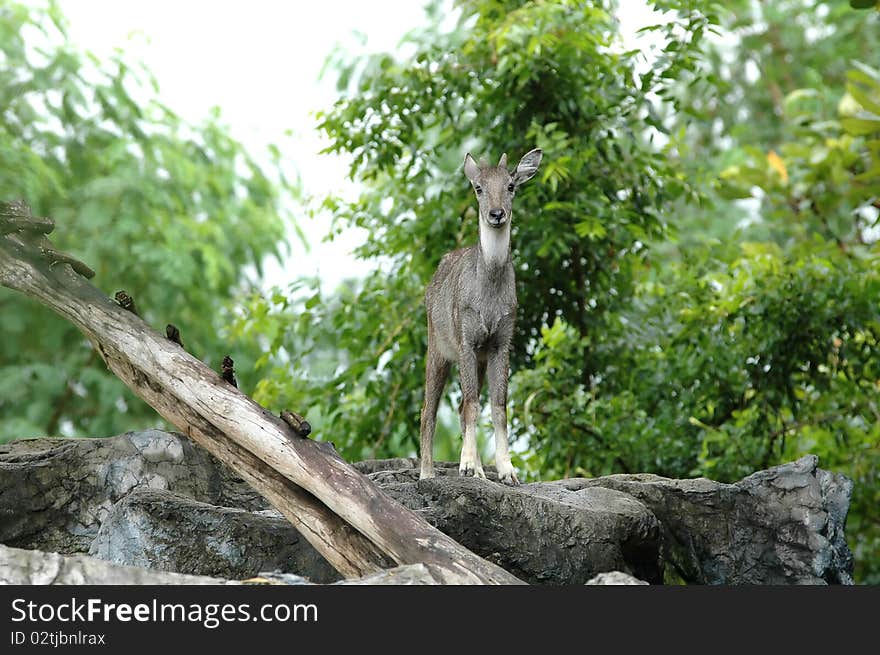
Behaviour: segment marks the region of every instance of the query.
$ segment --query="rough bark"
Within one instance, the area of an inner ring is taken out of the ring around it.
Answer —
[[[0,237],[0,283],[37,300],[71,322],[87,336],[112,371],[165,418],[263,493],[341,573],[349,577],[382,569],[389,558],[401,564],[422,562],[448,583],[516,583],[521,582],[496,565],[483,560],[386,496],[377,486],[321,444],[307,439],[291,439],[287,425],[230,385],[179,346],[155,332],[137,316],[126,311],[76,274],[66,260],[47,264],[42,255],[49,240],[37,245],[17,233]]]
[[[339,575],[287,521],[273,512],[254,512],[202,503],[169,491],[144,488],[134,490],[113,506],[88,550],[90,555],[116,563],[158,570],[235,579],[251,578],[263,571],[302,574],[315,583],[327,583],[339,580]]]

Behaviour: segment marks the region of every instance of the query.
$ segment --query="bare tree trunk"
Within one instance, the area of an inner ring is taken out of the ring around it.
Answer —
[[[137,394],[186,435],[237,472],[271,501],[342,574],[352,578],[387,566],[389,558],[399,564],[423,563],[444,583],[505,584],[521,582],[501,568],[477,556],[386,495],[370,481],[321,443],[292,436],[289,427],[173,342],[151,329],[139,316],[125,310],[73,271],[87,275],[91,270],[56,250],[36,229],[28,236],[19,232],[0,237],[0,284],[36,299],[70,321],[88,337],[111,370]],[[18,204],[18,216],[29,209]]]

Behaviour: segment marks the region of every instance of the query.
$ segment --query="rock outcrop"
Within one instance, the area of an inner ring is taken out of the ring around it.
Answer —
[[[87,556],[66,556],[55,553],[14,548],[0,545],[0,584],[7,585],[90,585],[94,584],[109,585],[185,585],[223,584],[228,582],[217,578],[156,571],[137,567],[117,565]]]
[[[598,574],[585,584],[592,586],[623,586],[648,585],[648,583],[625,573],[618,571],[611,571]]]
[[[88,439],[23,439],[0,445],[0,543],[21,548],[33,548],[62,553],[87,553],[101,525],[115,503],[133,490],[141,488],[167,489],[213,505],[232,507],[253,511],[269,508],[265,500],[206,453],[178,434],[154,430],[132,432],[110,438]]]
[[[68,556],[36,550],[18,549],[0,545],[0,585],[215,585],[219,584],[286,585],[314,584],[308,580],[296,575],[277,573],[265,573],[247,580],[231,580],[219,578],[158,571],[139,567],[115,564],[94,557],[78,555]],[[415,564],[388,569],[369,576],[337,582],[344,585],[431,585],[440,584],[427,567],[421,564]]]
[[[626,494],[610,489],[596,488],[570,491],[541,484],[531,484],[513,488],[479,479],[449,476],[416,482],[383,484],[384,490],[404,505],[420,513],[426,520],[470,549],[509,571],[524,581],[535,584],[583,584],[599,572],[620,569],[655,583],[662,582],[662,567],[660,559],[660,524],[643,503]]]
[[[89,554],[111,562],[159,570],[236,579],[250,578],[263,571],[306,572],[310,580],[317,583],[327,583],[339,580],[340,576],[288,521],[272,510],[252,512],[241,509],[214,506],[167,490],[141,488],[133,490],[111,508],[90,546]]]
[[[852,556],[845,542],[844,527],[852,486],[847,478],[819,469],[817,458],[809,456],[729,484],[703,479],[673,480],[651,475],[622,475],[526,484],[513,488],[490,481],[458,477],[455,465],[437,464],[438,477],[419,482],[417,460],[405,458],[367,461],[355,465],[388,493],[460,543],[526,581],[539,584],[626,584],[625,579],[657,584],[667,579],[706,584],[851,584]],[[108,579],[118,580],[119,565],[134,565],[148,579],[172,573],[241,580],[259,575],[276,583],[331,582],[339,577],[315,550],[257,494],[218,462],[177,434],[150,430],[104,439],[36,439],[15,441],[0,447],[0,544],[49,552],[43,565],[36,554],[23,566],[20,552],[10,548],[0,552],[0,578],[97,582],[99,561],[106,560]],[[417,565],[393,569],[359,580],[359,584],[436,584],[429,568]],[[72,560],[73,569],[92,573],[39,574],[62,566],[54,553],[95,557]],[[16,565],[4,564],[14,551]]]
[[[844,526],[853,484],[849,479],[817,468],[819,458],[807,456],[796,461],[754,474],[734,484],[724,484],[704,479],[674,480],[651,475],[614,475],[591,480],[567,480],[549,483],[570,490],[581,490],[599,487],[623,492],[645,504],[663,525],[663,558],[685,581],[708,584],[852,584],[852,555],[845,541]]]

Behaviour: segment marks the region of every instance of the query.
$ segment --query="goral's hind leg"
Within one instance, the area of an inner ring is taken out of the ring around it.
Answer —
[[[476,430],[479,411],[479,393],[480,375],[478,359],[474,350],[464,350],[460,353],[459,364],[461,383],[462,399],[460,407],[460,417],[463,440],[460,462],[459,472],[461,476],[474,476],[485,479],[485,474],[481,463],[477,446]]]
[[[437,411],[445,386],[450,368],[450,363],[438,352],[429,339],[429,345],[426,360],[426,375],[425,394],[420,423],[420,479],[434,477],[433,454],[433,440],[435,432]]]

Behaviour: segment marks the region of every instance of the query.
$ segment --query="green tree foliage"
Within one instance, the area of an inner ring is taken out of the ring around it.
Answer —
[[[715,187],[737,166],[757,164],[754,176],[777,175],[781,147],[793,147],[807,130],[819,130],[831,137],[838,117],[838,104],[845,93],[847,74],[858,62],[874,63],[880,47],[879,13],[854,11],[845,4],[806,0],[785,0],[781,2],[739,2],[727,3],[720,13],[721,31],[705,42],[706,55],[700,65],[700,76],[713,84],[711,88],[694,94],[688,87],[692,80],[679,81],[679,92],[687,97],[693,111],[665,116],[673,134],[680,136],[688,178],[698,183],[715,203],[715,211],[707,212],[698,207],[678,205],[675,224],[678,244],[657,244],[654,251],[668,255],[698,244],[707,237],[727,239],[790,239],[791,220],[773,224],[755,218],[755,214],[729,199],[747,197],[748,193],[731,194]]]
[[[237,327],[274,335],[260,396],[314,412],[322,429],[351,457],[415,454],[425,339],[421,294],[441,254],[477,238],[473,202],[460,169],[462,153],[517,156],[537,144],[546,151],[542,171],[516,200],[513,237],[520,303],[511,388],[513,433],[519,438],[515,464],[532,476],[589,475],[633,471],[734,480],[759,468],[812,453],[857,481],[849,528],[860,580],[880,580],[880,535],[878,531],[878,335],[877,199],[874,71],[858,63],[876,52],[876,20],[862,12],[814,2],[738,3],[716,15],[702,3],[661,2],[666,21],[646,29],[662,36],[655,58],[621,48],[607,7],[575,2],[458,1],[460,21],[450,33],[432,26],[409,36],[410,57],[379,56],[337,63],[342,73],[342,99],[320,119],[335,151],[352,155],[351,176],[367,189],[355,202],[328,199],[335,234],[359,226],[369,235],[358,254],[379,264],[367,279],[333,294],[253,298],[250,312],[262,321]],[[457,421],[450,403],[439,456],[457,457]],[[293,377],[283,370],[296,355]]]
[[[835,118],[837,101],[842,95],[847,72],[852,68],[851,62],[875,56],[880,48],[880,33],[876,14],[854,11],[844,3],[815,0],[783,0],[756,2],[737,0],[726,4],[723,16],[724,37],[713,41],[707,51],[708,70],[722,83],[717,93],[693,100],[696,107],[715,123],[712,127],[716,142],[714,147],[726,148],[728,144],[716,138],[721,135],[733,138],[736,143],[771,148],[778,142],[790,136],[794,124],[786,119],[787,96],[800,89],[814,89],[810,102],[825,118]],[[702,131],[707,145],[712,141],[708,132]]]
[[[26,198],[36,213],[57,219],[56,245],[89,263],[98,272],[94,282],[110,294],[122,288],[133,296],[146,320],[161,330],[168,321],[179,326],[188,349],[216,366],[226,352],[238,352],[245,373],[258,352],[256,346],[225,344],[221,335],[228,297],[245,282],[247,270],[258,270],[265,256],[278,254],[285,235],[278,205],[289,189],[281,178],[264,171],[229,135],[216,114],[200,126],[188,125],[158,101],[156,84],[145,71],[131,67],[120,53],[105,63],[77,50],[66,38],[63,19],[54,3],[42,9],[6,1],[0,9],[0,199]],[[20,295],[0,288],[0,440],[44,434],[107,435],[160,421],[153,412],[114,378],[74,327]]]
[[[535,368],[516,373],[514,411],[519,430],[531,435],[535,471],[592,475],[620,470],[650,470],[672,475],[705,475],[731,481],[757,468],[815,453],[825,467],[845,473],[856,481],[848,531],[856,556],[856,578],[870,582],[880,581],[880,554],[878,392],[880,388],[878,244],[880,97],[880,73],[859,61],[833,61],[827,87],[795,66],[784,75],[815,85],[802,88],[785,87],[776,109],[761,114],[761,91],[746,85],[734,64],[709,57],[710,72],[729,96],[728,111],[746,121],[749,127],[728,127],[716,137],[725,145],[698,140],[718,129],[717,116],[709,123],[691,123],[682,141],[709,161],[712,203],[710,210],[689,207],[679,214],[679,243],[652,244],[654,253],[666,253],[667,260],[641,275],[631,304],[617,315],[606,339],[609,366],[592,386],[579,383],[575,370],[589,345],[564,321],[544,329]],[[853,32],[876,30],[877,24],[844,15],[840,34],[827,22],[818,41],[841,42],[847,52],[866,55]],[[794,50],[805,50],[810,39],[769,8],[777,38]],[[733,31],[753,32],[737,13]],[[760,88],[772,91],[772,67],[761,67],[771,72]],[[700,98],[702,106],[716,100]]]

